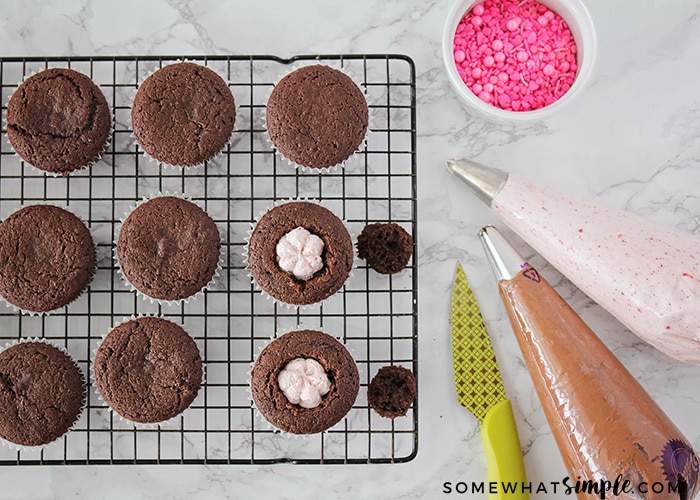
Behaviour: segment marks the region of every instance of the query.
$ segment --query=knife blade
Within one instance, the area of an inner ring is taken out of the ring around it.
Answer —
[[[495,494],[490,486],[488,499],[529,499],[526,475],[522,452],[511,404],[506,395],[490,338],[474,295],[461,264],[458,262],[454,279],[452,301],[452,345],[455,381],[458,402],[472,413],[481,422],[481,434],[486,454],[489,484],[496,482]]]

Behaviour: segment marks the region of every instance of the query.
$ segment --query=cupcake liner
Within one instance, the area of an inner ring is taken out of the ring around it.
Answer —
[[[347,418],[347,414],[340,419],[337,423],[322,431],[309,434],[298,434],[285,431],[275,426],[265,418],[255,404],[252,394],[252,371],[262,351],[275,340],[289,333],[301,330],[312,330],[324,333],[332,337],[344,346],[356,364],[356,359],[354,351],[342,338],[317,327],[311,326],[305,326],[302,322],[296,326],[280,330],[272,335],[267,342],[263,346],[259,346],[253,360],[250,364],[250,368],[247,374],[246,381],[246,385],[251,407],[254,411],[254,415],[257,422],[271,432],[285,438],[299,439],[314,438],[327,433],[340,424]]]
[[[191,405],[177,415],[166,420],[159,422],[146,423],[133,421],[123,416],[111,407],[103,398],[98,388],[95,371],[95,365],[94,361],[98,350],[102,343],[111,332],[119,326],[130,321],[149,317],[162,319],[180,326],[194,340],[199,352],[202,363],[202,378],[198,393],[193,402],[194,403],[203,389],[206,382],[206,365],[201,342],[194,338],[190,332],[185,329],[183,325],[169,318],[154,314],[139,314],[124,318],[120,321],[114,324],[112,328],[102,336],[96,347],[92,350],[92,354],[90,366],[90,381],[97,396],[99,401],[110,413],[113,417],[117,417],[122,422],[132,425],[137,429],[142,430],[156,429],[164,427],[169,428],[175,427],[178,422],[188,411],[191,407]]]
[[[240,122],[241,118],[238,105],[236,104],[235,112],[234,127],[230,136],[220,150],[201,162],[189,165],[175,165],[156,159],[146,152],[140,145],[133,132],[133,124],[131,121],[131,113],[128,114],[129,124],[132,131],[130,137],[133,144],[138,150],[149,162],[168,169],[172,169],[181,171],[187,169],[197,169],[203,167],[207,163],[223,155],[229,147],[233,139],[233,133],[235,130],[235,125]],[[206,67],[217,74],[225,82],[228,88],[228,80],[211,68],[194,60],[185,58],[165,62],[151,71],[142,79],[138,83],[137,88],[133,89],[130,102],[133,104],[136,95],[139,89],[145,81],[157,71],[169,65],[187,62],[201,66]]]
[[[103,156],[110,148],[115,127],[115,118],[114,111],[110,106],[107,100],[107,105],[110,112],[110,126],[105,143],[102,149],[93,160],[86,164],[64,173],[58,172],[51,172],[38,168],[20,156],[16,151],[7,134],[5,134],[5,141],[9,148],[14,152],[14,156],[30,167],[33,171],[44,174],[53,176],[55,178],[62,177],[66,177],[87,169],[99,162]],[[46,69],[36,70],[25,76],[16,86],[4,104],[6,110],[10,100],[20,85],[30,78],[50,68],[44,68]],[[4,113],[2,117],[3,129],[7,131],[7,113]],[[82,72],[66,66],[65,69],[70,69],[86,76],[94,83],[90,76]],[[95,83],[98,89],[100,86]],[[104,95],[100,88],[100,92]]]
[[[290,166],[301,172],[318,174],[331,173],[343,168],[347,165],[355,162],[359,154],[366,149],[373,124],[372,110],[369,105],[366,88],[361,85],[360,80],[345,68],[337,67],[327,63],[315,60],[295,63],[286,71],[279,75],[278,82],[295,71],[303,67],[318,65],[324,65],[340,71],[351,79],[359,89],[367,102],[368,116],[368,122],[364,137],[354,152],[347,158],[338,164],[327,167],[318,168],[308,167],[295,162],[282,154],[274,144],[267,129],[267,103],[276,85],[269,89],[268,93],[265,99],[266,106],[262,108],[262,120],[265,125],[266,141],[270,148],[274,150],[276,155]]]
[[[196,293],[190,296],[176,300],[167,300],[154,298],[137,289],[127,278],[122,269],[119,261],[117,249],[118,236],[126,219],[136,208],[147,202],[160,197],[176,197],[192,203],[196,205],[208,214],[202,204],[188,197],[183,194],[160,191],[147,197],[144,197],[133,205],[125,214],[124,218],[120,219],[120,223],[116,229],[115,238],[113,242],[113,256],[114,260],[117,264],[117,271],[121,279],[129,289],[143,299],[157,304],[161,306],[165,305],[170,306],[184,303],[187,304],[191,300],[197,300],[219,280],[221,276],[221,271],[224,265],[224,244],[225,240],[224,233],[221,228],[217,225],[221,244],[220,246],[218,262],[214,274],[208,283]]]
[[[57,312],[66,307],[68,307],[75,302],[87,292],[92,284],[96,274],[98,265],[97,244],[95,237],[95,230],[89,226],[85,220],[70,209],[68,205],[58,202],[51,202],[26,204],[12,211],[3,221],[20,210],[29,206],[38,205],[52,205],[63,209],[78,217],[88,230],[95,246],[95,266],[92,270],[90,279],[88,283],[81,292],[72,300],[68,303],[57,308],[47,311],[32,311],[20,308],[12,303],[0,294],[0,301],[7,307],[21,314],[31,316],[48,316]]]
[[[15,443],[0,437],[0,444],[16,451],[23,452],[37,452],[49,449],[54,447],[64,439],[75,427],[84,412],[87,405],[88,395],[88,380],[86,375],[69,352],[63,347],[44,338],[34,337],[25,337],[12,342],[6,343],[4,347],[0,347],[0,353],[17,345],[24,343],[40,342],[51,346],[57,349],[66,355],[77,368],[81,374],[83,379],[83,395],[81,404],[81,408],[74,421],[65,433],[48,443],[42,445],[32,446],[28,446]]]
[[[291,198],[275,201],[272,206],[260,212],[248,231],[246,237],[244,238],[245,244],[243,251],[243,259],[245,268],[248,270],[248,277],[256,290],[260,292],[262,296],[276,304],[283,306],[289,309],[296,309],[301,311],[326,304],[333,300],[343,292],[347,283],[354,275],[353,270],[357,265],[357,258],[355,244],[352,245],[353,256],[352,257],[353,262],[349,273],[343,284],[338,290],[328,297],[320,301],[309,304],[296,304],[285,302],[274,297],[257,284],[249,268],[248,250],[251,237],[258,223],[263,215],[273,208],[289,203],[302,202],[308,202],[317,204],[325,207],[323,203],[311,198]],[[355,241],[354,235],[348,228],[347,221],[340,219],[350,236],[351,241]]]

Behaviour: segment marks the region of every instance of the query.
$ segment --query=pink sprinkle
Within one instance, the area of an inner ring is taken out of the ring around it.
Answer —
[[[511,105],[512,101],[510,97],[506,94],[500,94],[497,101],[499,105],[503,108]]]
[[[473,7],[462,19],[456,30],[454,42],[454,60],[461,78],[470,89],[482,100],[502,109],[520,111],[539,109],[555,102],[570,89],[575,79],[577,67],[576,60],[577,48],[567,24],[560,16],[535,0],[484,0]]]
[[[520,23],[518,22],[517,18],[513,18],[513,19],[508,20],[506,24],[506,28],[510,31],[514,31],[518,29]]]

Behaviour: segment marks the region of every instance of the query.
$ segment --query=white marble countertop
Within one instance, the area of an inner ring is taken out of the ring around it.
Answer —
[[[0,56],[101,55],[272,54],[282,56],[313,53],[402,53],[414,58],[417,70],[419,233],[419,443],[417,457],[408,464],[337,466],[177,466],[7,467],[0,470],[1,498],[411,498],[472,497],[443,491],[445,483],[485,481],[486,467],[477,421],[455,402],[448,320],[452,276],[456,260],[462,259],[492,335],[507,390],[513,401],[530,481],[548,483],[562,480],[566,472],[538,402],[476,236],[479,227],[498,220],[444,171],[445,158],[467,156],[700,235],[700,92],[700,31],[699,0],[639,0],[632,2],[586,0],[598,33],[599,56],[594,79],[578,100],[544,123],[517,127],[491,124],[469,115],[448,84],[440,57],[440,37],[451,0],[416,2],[357,0],[353,2],[219,1],[214,0],[84,1],[3,0],[0,15]],[[696,448],[700,448],[700,401],[696,389],[700,384],[700,367],[677,363],[642,342],[521,243],[519,247],[629,368]],[[533,498],[557,498],[551,491]]]

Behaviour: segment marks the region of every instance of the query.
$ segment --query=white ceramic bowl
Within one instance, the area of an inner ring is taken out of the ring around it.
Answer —
[[[537,0],[561,16],[568,24],[577,46],[577,60],[578,68],[574,82],[569,90],[554,103],[539,109],[528,111],[511,111],[502,109],[481,100],[468,88],[458,73],[454,59],[453,50],[455,31],[463,16],[476,4],[484,0],[457,0],[449,11],[443,34],[443,57],[449,80],[460,97],[471,110],[483,117],[498,122],[529,123],[541,120],[551,116],[575,98],[590,80],[595,66],[597,45],[595,30],[591,16],[581,0]]]

